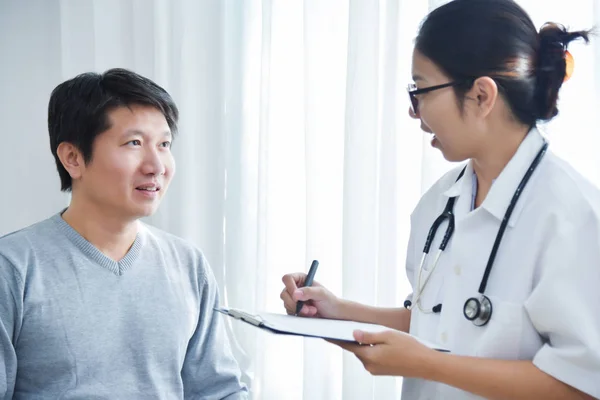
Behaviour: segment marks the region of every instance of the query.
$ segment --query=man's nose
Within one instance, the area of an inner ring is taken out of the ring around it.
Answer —
[[[148,150],[146,155],[142,169],[142,172],[147,175],[164,175],[166,170],[165,164],[156,150]]]

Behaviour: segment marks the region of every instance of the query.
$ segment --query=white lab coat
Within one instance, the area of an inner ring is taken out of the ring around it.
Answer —
[[[525,138],[515,155],[495,181],[481,207],[471,211],[473,169],[470,161],[462,178],[455,181],[463,166],[458,167],[441,178],[422,198],[411,216],[411,229],[406,269],[414,292],[417,292],[418,269],[426,237],[435,218],[441,214],[449,197],[458,196],[455,203],[455,232],[421,296],[422,307],[427,310],[439,303],[443,304],[442,313],[426,314],[413,304],[410,331],[416,336],[445,345],[453,354],[512,360],[531,360],[541,370],[566,383],[596,397],[600,397],[600,191],[549,150],[531,177],[516,206],[505,232],[490,275],[485,293],[492,300],[493,312],[488,325],[477,327],[463,316],[463,305],[468,298],[476,296],[499,226],[516,188],[543,144],[543,137],[535,128]],[[404,379],[403,399],[477,399],[481,397],[442,384],[415,379]],[[421,282],[426,278],[447,225],[446,221],[440,227],[431,248]]]

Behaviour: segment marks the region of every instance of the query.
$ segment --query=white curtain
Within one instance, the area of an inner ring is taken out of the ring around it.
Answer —
[[[68,203],[64,195],[60,195],[45,131],[45,109],[50,90],[59,82],[84,71],[103,71],[112,67],[128,67],[155,80],[171,93],[181,109],[180,133],[173,147],[179,171],[160,210],[149,222],[190,240],[204,250],[218,279],[224,305],[255,310],[283,312],[279,295],[283,273],[306,270],[313,259],[321,261],[317,279],[338,295],[371,304],[398,307],[409,290],[403,267],[409,228],[409,214],[421,195],[450,165],[429,147],[429,139],[407,115],[406,85],[410,79],[410,56],[418,25],[429,9],[445,1],[423,0],[246,0],[0,0],[1,113],[6,147],[0,145],[0,163],[6,184],[0,196],[0,235],[46,217]],[[226,321],[237,355],[255,399],[369,399],[398,398],[402,379],[370,376],[356,359],[324,341],[271,335],[233,321]],[[589,46],[571,46],[576,62],[575,73],[561,94],[561,116],[547,127],[555,150],[595,182],[600,184],[600,159],[595,153],[599,139],[593,127],[598,126],[600,39]],[[539,26],[547,20],[557,20],[580,30],[600,21],[600,5],[594,0],[571,0],[568,9],[557,2],[520,1]]]

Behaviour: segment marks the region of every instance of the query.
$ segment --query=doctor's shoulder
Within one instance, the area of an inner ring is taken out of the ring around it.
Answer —
[[[600,219],[600,189],[566,161],[552,153],[548,153],[547,161],[540,169],[540,184],[534,186],[536,193],[536,206],[546,207],[553,213],[560,214],[566,219],[573,223],[584,222],[590,218]]]

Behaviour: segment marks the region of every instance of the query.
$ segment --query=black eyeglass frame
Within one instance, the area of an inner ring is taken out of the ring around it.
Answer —
[[[453,86],[456,86],[471,83],[472,85],[473,79],[467,80],[461,80],[449,82],[444,84],[436,85],[424,88],[417,89],[414,84],[409,84],[407,88],[411,104],[412,112],[416,115],[418,115],[418,108],[419,102],[416,96],[418,95],[427,93],[436,90]]]

